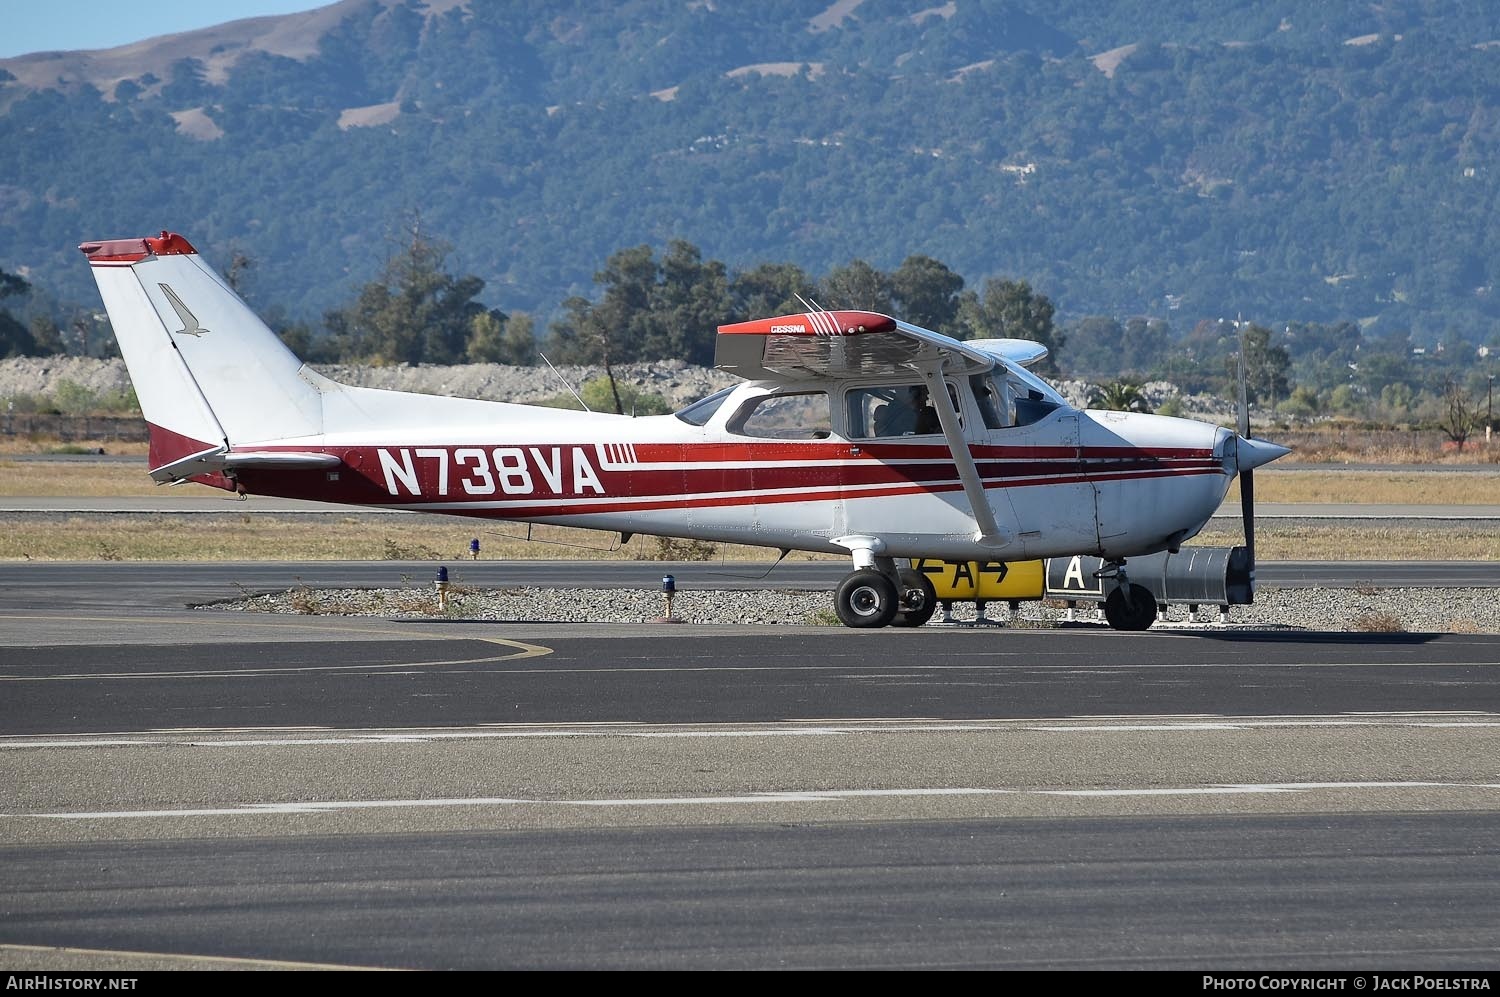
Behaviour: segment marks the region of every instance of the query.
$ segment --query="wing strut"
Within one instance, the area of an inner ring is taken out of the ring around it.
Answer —
[[[1009,545],[1013,539],[1011,533],[1002,529],[997,523],[971,452],[963,436],[958,416],[942,375],[942,359],[921,364],[919,369],[927,386],[930,402],[934,407],[972,511],[978,531],[974,541],[984,546],[999,548]]]

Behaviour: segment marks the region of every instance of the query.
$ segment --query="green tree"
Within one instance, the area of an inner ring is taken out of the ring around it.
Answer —
[[[1169,353],[1173,345],[1173,339],[1170,324],[1162,319],[1134,317],[1125,322],[1121,335],[1119,349],[1119,369],[1144,375],[1156,368]]]
[[[807,307],[801,299],[811,299],[815,294],[814,282],[800,267],[790,263],[763,263],[747,271],[736,274],[730,282],[733,319],[742,321],[804,311]]]
[[[533,319],[525,313],[517,313],[506,317],[496,309],[473,316],[471,321],[470,334],[465,354],[468,361],[507,364],[517,366],[530,366],[536,364],[537,352]]]
[[[47,315],[36,315],[31,320],[29,330],[33,343],[33,350],[39,355],[59,355],[66,352],[61,329],[53,318]]]
[[[1034,292],[1028,282],[992,278],[985,283],[982,296],[971,291],[963,293],[960,304],[958,323],[963,339],[1010,338],[1028,340],[1046,346],[1050,355],[1034,368],[1042,373],[1055,376],[1060,372],[1055,358],[1067,339],[1054,327],[1054,305],[1046,296]]]
[[[1067,348],[1064,359],[1069,370],[1077,374],[1106,375],[1127,369],[1121,363],[1123,328],[1116,319],[1106,316],[1089,316],[1080,320],[1069,328],[1066,336]]]
[[[37,344],[32,332],[7,310],[0,310],[0,355],[10,357],[36,354]],[[28,282],[19,276],[0,270],[0,300],[13,296],[22,296],[29,292],[30,286]]]
[[[830,310],[858,309],[887,314],[896,311],[892,299],[892,285],[890,277],[861,259],[855,259],[845,266],[830,271],[819,283],[819,305]]]
[[[950,335],[958,331],[957,320],[961,293],[964,287],[964,279],[938,260],[924,255],[910,255],[889,277],[890,291],[901,318],[924,328]]]
[[[672,411],[670,403],[660,395],[629,384],[610,384],[608,378],[594,378],[584,384],[579,392],[583,400],[594,412],[604,410],[612,406],[618,397],[622,413],[636,416],[666,414]],[[570,394],[565,400],[576,403]]]
[[[711,364],[717,327],[732,320],[734,311],[726,266],[718,260],[703,261],[698,247],[682,240],[674,240],[660,263],[660,277],[650,293],[651,317],[644,346],[644,355],[653,358],[678,358],[701,365]]]
[[[354,304],[344,310],[342,319],[328,322],[335,336],[342,338],[351,353],[376,363],[456,363],[464,356],[475,317],[487,311],[475,298],[484,286],[484,280],[472,275],[456,277],[443,269],[449,247],[422,234],[418,225],[413,225],[408,246],[388,262],[381,277],[365,285]]]
[[[1127,378],[1108,382],[1093,389],[1089,394],[1088,405],[1093,408],[1115,411],[1145,413],[1149,414],[1152,410],[1140,384]]]
[[[98,398],[92,390],[69,379],[62,379],[53,389],[53,401],[60,412],[67,415],[83,415],[92,413],[97,408]]]
[[[549,347],[562,361],[612,363],[634,360],[680,359],[703,366],[712,362],[716,328],[735,316],[727,268],[717,260],[703,261],[698,247],[677,239],[659,262],[648,244],[614,252],[593,279],[605,289],[597,305],[577,296],[563,303],[565,314],[550,330]]]
[[[1243,330],[1242,343],[1248,392],[1258,402],[1274,407],[1278,399],[1285,398],[1289,391],[1288,375],[1291,363],[1286,348],[1271,343],[1272,334],[1270,329],[1256,324],[1252,324]],[[1232,378],[1239,377],[1238,352],[1227,361],[1227,371]]]

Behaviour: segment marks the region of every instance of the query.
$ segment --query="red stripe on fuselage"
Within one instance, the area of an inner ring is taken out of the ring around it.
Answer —
[[[820,447],[823,463],[809,463],[800,445],[757,446],[760,461],[742,460],[720,463],[704,461],[704,446],[636,445],[636,457],[654,466],[607,467],[591,444],[529,447],[368,447],[328,449],[346,464],[334,471],[243,469],[238,474],[246,489],[254,493],[377,506],[440,506],[455,514],[524,518],[700,507],[764,505],[956,491],[961,488],[954,465],[942,447],[895,447],[906,460],[847,457],[848,446]],[[1062,449],[1065,457],[1038,460],[1037,448],[984,448],[1008,457],[981,461],[978,466],[986,490],[1225,473],[1209,451],[1172,450],[1166,458],[1114,448],[1096,460],[1091,450],[1081,463],[1075,450]],[[488,476],[478,474],[473,452],[523,454],[526,472],[503,477],[498,458],[491,456]],[[401,475],[387,475],[379,456],[381,448],[394,455],[409,454],[416,487]],[[708,453],[724,458],[732,445],[712,444]],[[257,447],[258,452],[283,449],[307,452],[305,447]],[[587,473],[575,474],[574,461],[588,462]],[[468,451],[471,456],[462,463],[454,458],[454,450]]]

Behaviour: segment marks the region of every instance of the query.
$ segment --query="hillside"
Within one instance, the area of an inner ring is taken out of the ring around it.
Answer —
[[[1477,3],[1261,2],[1251,12],[1229,0],[1180,5],[1074,0],[767,0],[755,4],[561,0],[540,4],[347,0],[305,14],[260,18],[99,52],[43,53],[0,61],[0,268],[27,276],[64,316],[71,304],[97,309],[77,242],[175,228],[221,267],[238,251],[257,262],[247,294],[260,309],[314,320],[376,274],[405,218],[453,244],[453,266],[484,278],[489,305],[550,315],[569,294],[592,294],[591,276],[617,248],[685,239],[735,269],[788,260],[819,274],[859,257],[887,270],[915,252],[941,259],[975,286],[992,275],[1026,279],[1057,303],[1060,315],[1160,315],[1182,330],[1200,319],[1238,313],[1264,322],[1357,320],[1374,332],[1410,328],[1417,343],[1456,333],[1478,343],[1495,336],[1500,237],[1492,225],[1500,172],[1500,9]]]

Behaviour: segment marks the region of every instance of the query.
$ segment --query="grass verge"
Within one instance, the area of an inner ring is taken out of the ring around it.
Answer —
[[[394,517],[152,514],[148,515],[0,516],[0,560],[161,560],[165,561],[262,560],[429,560],[456,563],[468,560],[470,539],[480,538],[482,559],[771,560],[777,552],[769,548],[738,545],[701,545],[688,555],[651,537],[637,537],[621,547],[612,533],[537,527],[530,542],[522,538],[526,527],[438,516]],[[1445,523],[1391,527],[1361,523],[1261,520],[1257,533],[1257,555],[1263,560],[1500,560],[1500,534],[1490,529]],[[1237,529],[1209,529],[1193,541],[1194,546],[1228,546],[1243,542]],[[792,554],[793,560],[815,559],[826,555]]]

